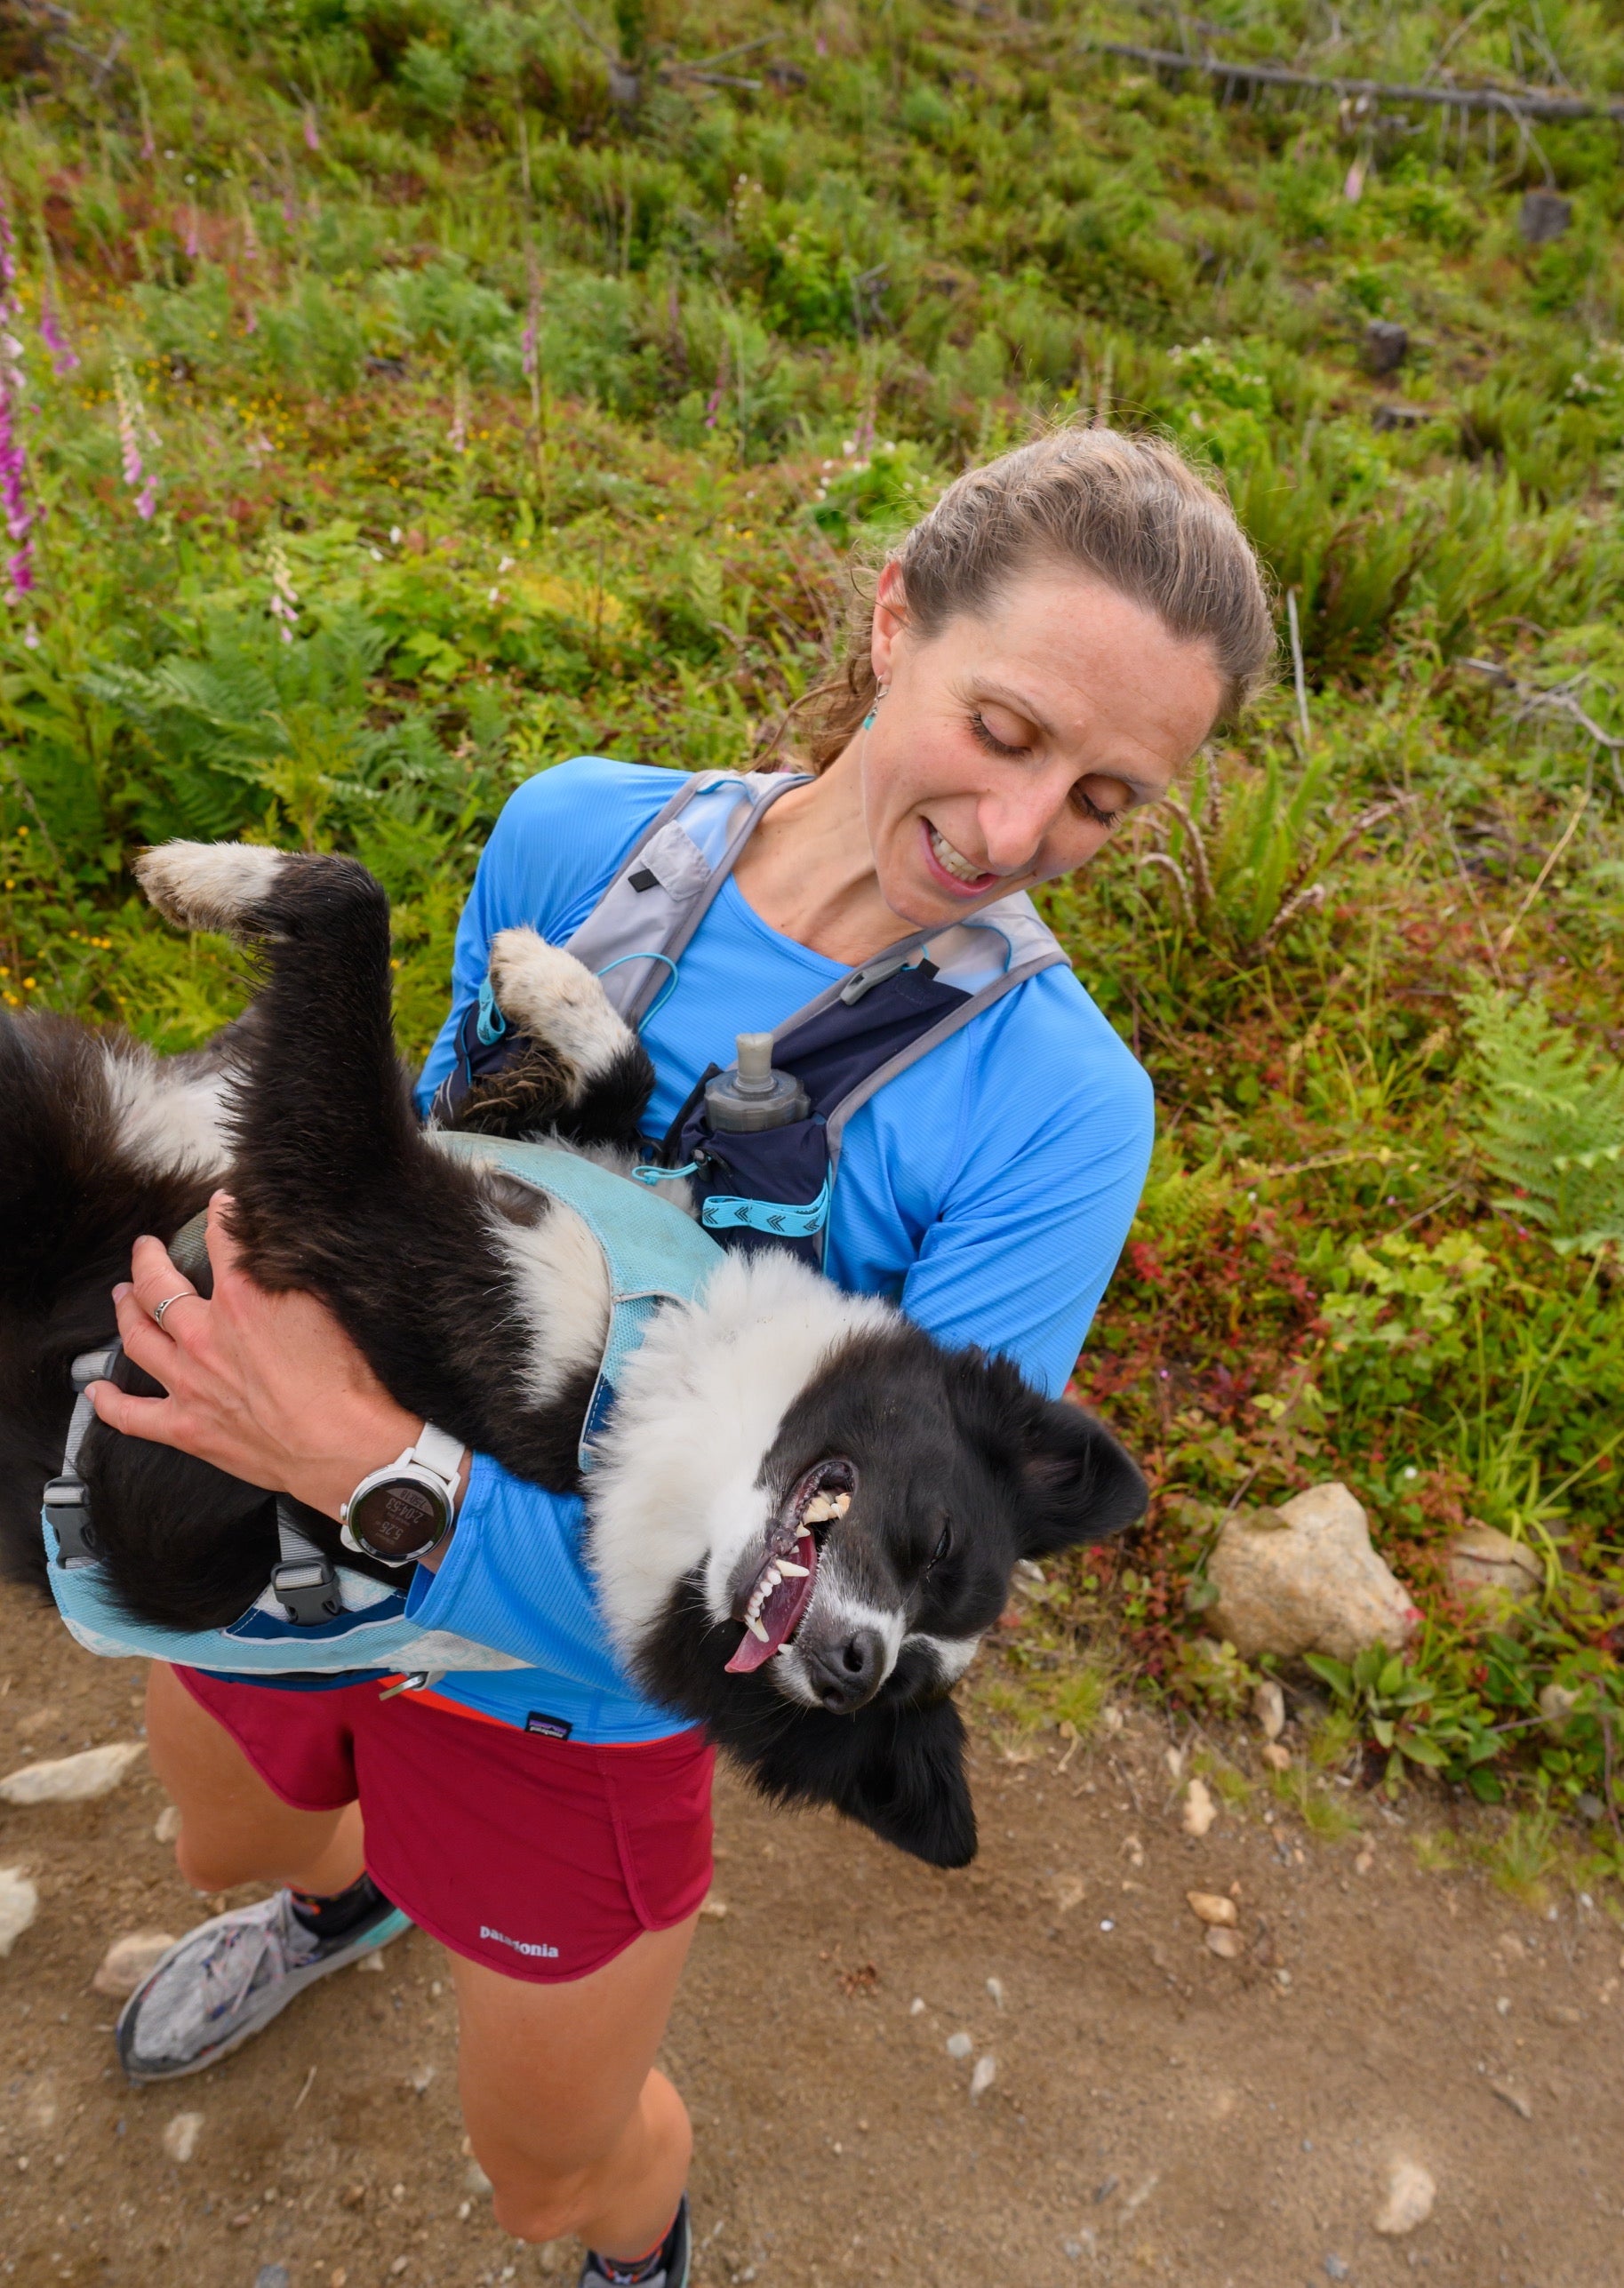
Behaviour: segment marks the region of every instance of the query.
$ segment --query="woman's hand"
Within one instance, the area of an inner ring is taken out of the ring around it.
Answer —
[[[90,1386],[91,1403],[100,1420],[121,1432],[174,1447],[252,1484],[285,1492],[334,1518],[364,1475],[393,1460],[415,1442],[422,1423],[393,1402],[330,1310],[309,1293],[268,1293],[246,1276],[224,1220],[231,1202],[222,1191],[211,1200],[206,1240],[214,1282],[212,1300],[199,1296],[156,1238],[140,1237],[133,1249],[132,1282],[113,1289],[119,1331],[127,1355],[169,1393],[164,1398],[134,1397],[105,1380]],[[176,1298],[157,1324],[156,1308],[169,1297]]]

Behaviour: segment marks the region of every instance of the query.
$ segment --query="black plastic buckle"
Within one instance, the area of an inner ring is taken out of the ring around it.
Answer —
[[[90,1513],[88,1489],[80,1479],[63,1476],[48,1482],[44,1491],[43,1506],[44,1517],[56,1534],[60,1562],[65,1564],[95,1562],[96,1549]]]
[[[333,1567],[324,1559],[284,1562],[273,1568],[269,1585],[289,1620],[297,1626],[315,1626],[338,1617],[343,1609]]]

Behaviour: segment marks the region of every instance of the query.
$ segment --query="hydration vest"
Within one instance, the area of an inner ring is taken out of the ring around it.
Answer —
[[[328,1558],[299,1528],[296,1504],[276,1502],[281,1558],[262,1594],[241,1618],[224,1628],[180,1632],[135,1620],[116,1605],[95,1553],[94,1523],[76,1465],[92,1414],[84,1387],[110,1372],[116,1347],[75,1361],[76,1406],[67,1441],[62,1475],[45,1488],[42,1519],[51,1591],[70,1635],[90,1652],[119,1657],[136,1655],[245,1677],[406,1673],[408,1684],[421,1685],[449,1671],[512,1669],[533,1665],[451,1632],[424,1629],[406,1614],[408,1575],[399,1588]],[[604,1348],[580,1446],[580,1468],[590,1472],[596,1442],[612,1410],[618,1375],[662,1302],[696,1299],[722,1257],[716,1244],[678,1207],[589,1161],[556,1147],[461,1133],[437,1133],[434,1143],[454,1158],[494,1166],[580,1213],[605,1258],[611,1307]]]
[[[808,1101],[804,1117],[753,1133],[717,1132],[706,1114],[705,1088],[722,1068],[708,1067],[648,1164],[649,1180],[681,1170],[689,1178],[705,1229],[725,1248],[786,1247],[820,1269],[845,1130],[854,1114],[883,1087],[1028,978],[1068,959],[1023,892],[987,906],[964,922],[916,932],[861,964],[784,1020],[772,1033],[772,1066],[798,1082]],[[635,1030],[677,980],[682,956],[764,814],[806,775],[711,772],[690,778],[624,857],[599,902],[566,942],[566,949],[599,977],[608,998]],[[432,1115],[450,1117],[477,1080],[504,1069],[524,1052],[524,1038],[506,1024],[488,977],[457,1031],[453,1068],[435,1096]]]

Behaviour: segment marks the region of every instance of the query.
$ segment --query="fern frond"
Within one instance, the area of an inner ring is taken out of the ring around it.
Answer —
[[[1624,1066],[1593,1057],[1553,1020],[1540,996],[1517,1002],[1504,992],[1481,986],[1465,998],[1466,1025],[1472,1042],[1480,1156],[1492,1174],[1514,1188],[1514,1196],[1496,1203],[1544,1226],[1559,1246],[1590,1253],[1608,1243],[1624,1246]]]

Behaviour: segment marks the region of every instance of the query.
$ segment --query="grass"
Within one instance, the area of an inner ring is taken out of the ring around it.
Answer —
[[[26,390],[13,410],[30,580],[0,608],[0,996],[130,1025],[167,1050],[195,1044],[241,1004],[243,972],[223,946],[170,937],[133,898],[129,860],[142,841],[184,832],[356,851],[391,892],[403,1036],[420,1051],[442,1015],[454,919],[484,836],[516,783],[581,749],[701,767],[764,756],[848,609],[847,547],[897,531],[957,468],[1055,417],[1108,417],[1173,435],[1220,471],[1301,629],[1303,710],[1288,677],[1196,765],[1180,798],[1043,900],[1092,994],[1153,1072],[1162,1133],[1144,1208],[1076,1377],[1145,1460],[1155,1500],[1132,1543],[1058,1567],[1000,1661],[1020,1707],[1083,1730],[1101,1691],[1077,1651],[1104,1625],[1151,1688],[1212,1716],[1244,1706],[1254,1673],[1203,1636],[1204,1555],[1224,1509],[1343,1477],[1427,1616],[1403,1723],[1425,1754],[1395,1780],[1566,1807],[1604,1788],[1620,1702],[1619,1176],[1624,862],[1624,280],[1616,128],[1542,123],[1532,137],[1391,108],[1350,134],[1333,103],[1159,76],[1091,48],[1094,35],[1167,44],[1158,8],[722,0],[708,14],[581,4],[596,33],[647,44],[636,106],[612,100],[604,52],[565,7],[454,0],[83,0],[70,39],[31,12],[0,16],[0,148]],[[1462,82],[1555,78],[1616,98],[1624,69],[1610,20],[1585,0],[1517,8],[1219,0],[1204,39],[1309,70],[1418,81],[1444,56]],[[1545,1600],[1509,1652],[1451,1597],[1444,1553],[1475,1518],[1541,1552]],[[1538,248],[1519,235],[1522,195],[1551,180],[1572,206],[1566,233]],[[1553,1681],[1594,1711],[1556,1742],[1524,1718]],[[1378,318],[1408,330],[1398,372],[1372,373],[1364,330]],[[734,86],[681,68],[746,42]],[[1329,1765],[1356,1743],[1320,1727]]]

